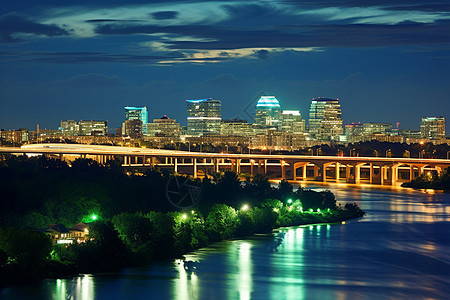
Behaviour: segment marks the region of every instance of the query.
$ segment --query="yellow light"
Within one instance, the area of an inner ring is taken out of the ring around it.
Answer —
[[[193,210],[192,209],[191,214],[195,214],[195,211]]]
[[[343,220],[341,224],[346,224],[345,220],[344,222]]]
[[[278,212],[279,211],[278,208],[273,208],[274,213],[275,212]]]
[[[182,217],[183,219],[187,219],[187,215],[185,214],[183,214]]]
[[[244,204],[241,209],[243,211],[247,211],[249,208],[250,207],[246,204]]]

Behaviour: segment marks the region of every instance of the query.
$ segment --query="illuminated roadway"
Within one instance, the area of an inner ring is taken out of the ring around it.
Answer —
[[[282,178],[297,180],[299,178],[303,180],[330,181],[338,182],[342,180],[358,184],[362,181],[374,184],[395,184],[402,179],[408,181],[412,179],[426,171],[435,170],[440,173],[446,168],[450,167],[450,160],[439,159],[366,157],[326,156],[283,155],[210,153],[126,147],[94,145],[70,144],[30,144],[19,148],[7,147],[0,148],[0,153],[23,154],[41,154],[58,157],[61,159],[72,160],[76,157],[88,157],[104,164],[107,160],[119,157],[124,167],[150,167],[154,166],[171,167],[177,172],[183,169],[188,173],[196,177],[200,167],[206,172],[211,168],[211,173],[223,170],[228,170],[241,173],[243,168],[247,168],[250,174],[260,173],[278,176]],[[409,172],[409,176],[405,176],[405,169]],[[399,176],[399,172],[403,172],[403,176]],[[188,165],[191,171],[186,171]],[[302,170],[300,175],[298,169]]]

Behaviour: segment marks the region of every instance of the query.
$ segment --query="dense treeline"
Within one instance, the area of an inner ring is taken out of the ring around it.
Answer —
[[[424,173],[420,176],[410,182],[404,183],[401,185],[404,187],[409,187],[417,189],[431,189],[442,190],[446,192],[450,192],[450,168],[447,168],[440,176],[436,170],[429,172]]]
[[[265,177],[258,175],[243,182],[233,173],[217,174],[214,178],[201,180],[178,177],[181,181],[188,180],[188,184],[201,190],[197,205],[185,208],[175,207],[167,199],[166,188],[175,175],[157,170],[150,170],[144,174],[125,174],[117,162],[112,161],[102,165],[88,159],[76,159],[70,168],[66,163],[43,157],[34,158],[7,156],[0,162],[0,188],[2,192],[0,204],[0,282],[14,281],[25,277],[29,279],[89,272],[112,270],[125,266],[142,264],[154,260],[178,257],[184,253],[220,240],[245,236],[253,234],[270,232],[274,227],[324,222],[336,222],[361,216],[365,214],[354,204],[347,204],[343,207],[337,206],[334,194],[328,191],[318,192],[302,189],[294,190],[291,184],[282,180],[277,188],[273,188]],[[88,221],[92,214],[99,216],[99,220],[90,223],[89,232],[90,240],[83,244],[61,245],[52,245],[48,236],[32,228],[46,227],[51,223],[60,223],[69,227],[81,221]]]

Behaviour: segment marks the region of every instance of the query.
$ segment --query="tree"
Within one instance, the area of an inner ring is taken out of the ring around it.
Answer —
[[[30,229],[18,229],[11,227],[2,231],[0,228],[0,250],[6,253],[11,261],[25,269],[34,269],[42,266],[49,257],[52,249],[52,244],[50,238],[43,233]]]
[[[232,237],[235,231],[239,224],[239,219],[235,209],[229,206],[222,204],[215,204],[208,215],[206,221],[206,227],[219,235],[220,239],[226,239]]]

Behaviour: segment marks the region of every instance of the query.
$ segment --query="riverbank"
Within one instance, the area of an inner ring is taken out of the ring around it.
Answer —
[[[117,271],[125,267],[135,267],[163,260],[171,260],[182,257],[182,255],[223,240],[244,238],[256,233],[268,233],[277,228],[322,223],[339,223],[351,219],[362,217],[365,213],[354,204],[349,204],[336,210],[303,212],[298,209],[298,202],[287,206],[282,206],[273,201],[269,202],[278,206],[267,206],[263,209],[254,208],[243,211],[236,211],[231,207],[222,205],[214,207],[206,219],[192,213],[191,216],[184,218],[185,214],[171,213],[175,221],[173,240],[171,245],[159,244],[160,250],[164,250],[165,255],[155,256],[155,250],[151,247],[143,248],[142,243],[137,242],[127,243],[123,230],[118,231],[115,238],[113,232],[107,232],[107,228],[112,225],[108,222],[99,222],[93,230],[94,240],[81,245],[76,244],[67,246],[54,245],[50,259],[46,260],[38,267],[24,269],[17,265],[10,264],[1,268],[0,281],[5,286],[34,282],[47,278],[65,278],[88,273],[92,274]],[[144,220],[149,217],[129,214],[126,218],[131,218]],[[208,225],[199,230],[198,225],[203,223]],[[154,256],[151,260],[144,259],[145,255]],[[203,235],[206,239],[201,242],[198,238]],[[164,237],[160,236],[159,243],[163,243]],[[222,220],[212,218],[219,215]],[[159,218],[163,218],[163,214],[158,214]],[[177,223],[177,218],[183,221]],[[273,224],[269,228],[268,224]]]
[[[334,194],[329,191],[316,191],[300,188],[295,190],[289,182],[282,181],[274,188],[263,175],[255,175],[242,182],[234,172],[216,173],[213,178],[194,179],[152,169],[143,174],[139,172],[124,173],[123,169],[113,160],[103,165],[88,159],[76,159],[70,167],[63,162],[46,158],[6,157],[0,164],[0,187],[5,196],[0,203],[0,283],[23,282],[23,278],[30,280],[39,280],[43,278],[56,278],[83,273],[93,273],[114,271],[126,266],[139,266],[158,261],[180,257],[184,254],[222,240],[244,237],[257,233],[267,233],[277,227],[293,226],[316,223],[334,223],[362,216],[363,212],[354,204],[337,206]],[[88,224],[80,238],[80,231],[68,232],[81,222]],[[185,187],[175,193],[174,188]]]
[[[447,193],[450,193],[450,172],[448,167],[442,174],[439,174],[435,171],[425,173],[410,182],[402,183],[402,187],[417,189],[427,189],[440,190]]]

